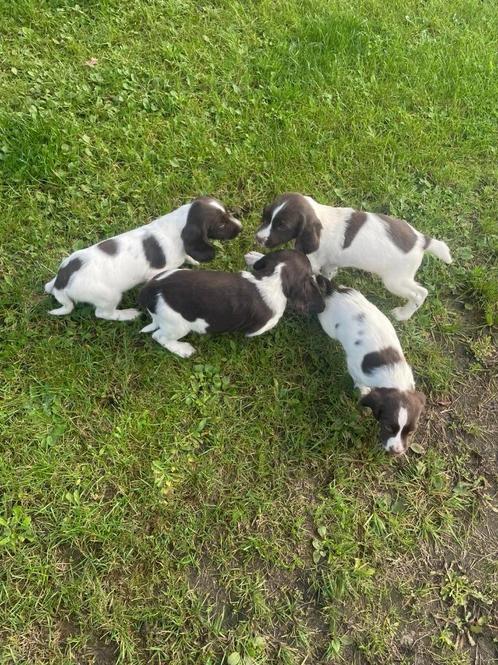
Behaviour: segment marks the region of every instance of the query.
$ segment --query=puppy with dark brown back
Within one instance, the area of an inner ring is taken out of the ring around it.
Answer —
[[[188,357],[196,351],[190,344],[179,340],[191,332],[204,333],[244,332],[248,337],[260,335],[274,327],[279,321],[288,305],[303,313],[320,313],[325,304],[308,259],[304,254],[295,250],[282,250],[264,255],[254,252],[245,255],[246,263],[254,270],[235,273],[216,271],[180,269],[161,273],[148,282],[139,295],[139,304],[150,313],[152,320],[141,332],[152,332],[155,340],[171,352],[182,357]]]
[[[360,404],[370,408],[380,425],[380,439],[385,450],[396,455],[406,452],[411,434],[415,431],[426,400],[424,394],[415,390],[415,383],[412,371],[406,360],[395,330],[388,318],[374,305],[356,290],[338,285],[322,276],[318,276],[317,281],[325,297],[325,309],[317,316],[324,330],[331,338],[340,342],[346,354],[348,370],[361,394]]]

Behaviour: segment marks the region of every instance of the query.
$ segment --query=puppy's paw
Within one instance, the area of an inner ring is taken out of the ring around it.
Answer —
[[[48,314],[56,316],[61,316],[69,313],[72,311],[73,307],[63,306],[62,307],[54,309],[48,311]]]
[[[177,355],[183,358],[187,358],[191,356],[195,353],[195,348],[191,344],[184,342],[177,342],[169,342],[164,345],[168,350]]]
[[[409,319],[410,319],[413,314],[413,309],[410,308],[409,310],[405,309],[405,307],[398,307],[391,310],[391,315],[392,313],[393,317],[399,321],[405,321]]]
[[[260,259],[264,256],[262,253],[256,251],[252,251],[246,254],[245,254],[244,258],[247,266],[251,267]]]
[[[200,262],[187,255],[185,258],[185,263],[190,264],[188,265],[199,266],[200,264]]]
[[[129,308],[131,309],[115,310],[116,318],[115,320],[122,321],[126,321],[133,320],[139,316],[141,312],[137,309]]]

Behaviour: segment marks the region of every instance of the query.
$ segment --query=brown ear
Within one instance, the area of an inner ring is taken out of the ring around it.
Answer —
[[[359,404],[366,407],[370,408],[375,418],[378,419],[381,409],[381,396],[378,391],[378,390],[374,388],[367,394],[361,397]]]
[[[414,395],[419,403],[422,411],[425,407],[426,403],[426,397],[423,393],[419,391],[415,391]]]
[[[286,265],[282,271],[282,282],[284,294],[288,299],[291,306],[297,311],[302,314],[317,314],[321,312],[325,309],[325,301],[315,280],[311,275],[301,278],[288,267]]]
[[[325,301],[321,291],[317,283],[313,277],[310,277],[308,282],[307,305],[307,312],[310,314],[318,314],[324,311],[325,307]]]
[[[306,254],[309,254],[315,252],[319,246],[320,235],[322,226],[318,218],[311,207],[301,214],[302,219],[295,245],[296,249]]]
[[[198,218],[196,219],[188,219],[181,235],[184,245],[186,254],[198,261],[203,262],[211,261],[215,255],[215,249],[208,243],[206,222]]]

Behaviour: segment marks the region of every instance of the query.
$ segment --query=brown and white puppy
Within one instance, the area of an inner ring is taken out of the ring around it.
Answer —
[[[420,233],[405,221],[384,215],[365,212],[349,208],[332,207],[320,204],[310,197],[295,193],[284,193],[264,208],[261,226],[256,234],[256,239],[266,247],[273,248],[295,239],[295,247],[308,255],[315,274],[320,273],[326,277],[333,277],[339,268],[347,267],[360,269],[379,275],[385,286],[391,293],[407,299],[406,305],[393,309],[393,315],[399,320],[407,320],[422,305],[428,294],[427,290],[414,280],[426,250],[447,263],[453,262],[446,243]]]
[[[369,407],[380,424],[380,438],[385,450],[393,454],[405,453],[409,445],[409,438],[416,428],[425,404],[425,396],[416,390],[412,371],[405,358],[397,335],[389,319],[359,292],[350,288],[339,286],[319,275],[317,281],[325,296],[325,309],[317,316],[326,334],[340,342],[346,354],[348,371],[362,394],[359,404]]]
[[[230,215],[221,202],[209,197],[201,197],[147,224],[73,253],[63,261],[56,276],[44,286],[46,292],[52,294],[62,306],[49,312],[54,315],[63,315],[71,312],[78,301],[94,304],[96,317],[111,320],[132,320],[140,314],[136,309],[117,310],[124,292],[144,282],[163,270],[175,268],[186,262],[196,265],[214,259],[215,251],[208,239],[229,240],[238,235],[241,229],[241,223]]]
[[[196,351],[189,343],[178,341],[191,332],[204,333],[244,332],[248,337],[260,335],[274,327],[282,316],[288,304],[303,313],[320,313],[325,306],[323,298],[308,260],[305,255],[295,250],[283,250],[263,255],[254,252],[246,255],[246,263],[254,269],[252,273],[245,271],[238,273],[182,269],[164,272],[156,276],[147,283],[139,294],[139,304],[147,310],[152,318],[152,323],[143,328],[142,332],[153,332],[152,337],[169,351],[182,357],[188,357]]]

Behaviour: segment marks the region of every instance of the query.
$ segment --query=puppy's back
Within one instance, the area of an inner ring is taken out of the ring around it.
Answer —
[[[138,298],[139,305],[154,314],[160,300],[188,321],[192,322],[198,319],[204,319],[208,325],[207,332],[214,333],[221,332],[242,331],[248,334],[257,330],[274,314],[262,298],[256,285],[239,273],[232,273],[217,271],[181,269],[161,274],[150,280],[141,291]]]

